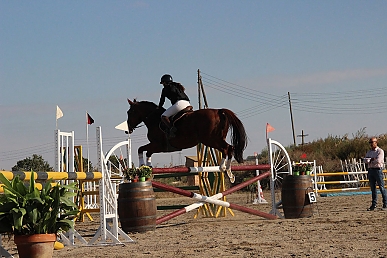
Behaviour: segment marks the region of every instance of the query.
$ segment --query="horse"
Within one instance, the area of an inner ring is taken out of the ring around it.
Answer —
[[[143,165],[152,166],[151,161],[151,156],[155,153],[179,151],[193,147],[200,143],[218,150],[222,153],[222,159],[220,165],[220,170],[226,173],[232,179],[231,166],[231,160],[233,156],[238,163],[243,163],[243,152],[247,145],[247,136],[243,124],[240,120],[231,110],[225,109],[201,109],[184,113],[181,117],[174,121],[174,125],[177,129],[175,137],[169,138],[161,128],[161,114],[166,110],[163,108],[159,108],[155,103],[147,101],[128,100],[130,107],[127,113],[127,119],[128,133],[131,134],[143,121],[148,130],[147,135],[149,143],[138,148],[139,166]],[[227,134],[231,128],[231,145],[225,141]],[[144,163],[143,154],[146,150],[146,164]]]

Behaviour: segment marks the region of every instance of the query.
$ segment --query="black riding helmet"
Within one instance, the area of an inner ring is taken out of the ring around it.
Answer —
[[[172,76],[168,74],[166,74],[162,76],[161,79],[160,84],[168,83],[173,82]]]

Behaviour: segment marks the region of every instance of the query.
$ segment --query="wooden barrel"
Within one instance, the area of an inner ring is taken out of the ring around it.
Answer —
[[[311,176],[307,175],[302,175],[298,176],[288,175],[283,180],[281,195],[282,195],[282,205],[284,213],[285,218],[289,219],[296,218],[300,218],[309,217],[313,215],[313,205],[310,203],[308,193],[313,191],[312,184]]]
[[[156,226],[156,213],[157,211],[156,200],[151,181],[147,181],[143,182],[139,182],[125,183],[119,185],[118,206],[118,213],[120,221],[121,227],[126,233],[133,232],[142,232],[151,231],[155,230]]]

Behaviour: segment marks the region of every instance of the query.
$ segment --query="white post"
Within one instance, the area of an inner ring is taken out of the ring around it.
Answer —
[[[264,203],[268,203],[264,198],[263,193],[260,182],[260,180],[258,180],[257,183],[257,194],[255,199],[253,203],[253,204]],[[258,165],[258,155],[255,151],[254,155],[255,157],[255,164]],[[256,170],[256,176],[259,176],[259,170]]]
[[[93,238],[89,241],[88,245],[94,244],[101,237],[101,244],[107,244],[108,237],[114,244],[122,244],[118,237],[120,235],[128,242],[134,242],[129,236],[118,227],[118,218],[117,201],[116,188],[113,189],[112,183],[108,175],[108,170],[106,166],[106,162],[105,157],[103,153],[102,146],[102,136],[101,127],[96,127],[97,137],[98,166],[102,174],[102,177],[99,182],[100,211],[100,226]],[[108,221],[112,222],[112,226],[108,226]]]
[[[74,131],[68,133],[64,132],[60,132],[59,128],[55,131],[55,171],[60,172],[75,172],[74,161]],[[65,152],[66,154],[66,161],[65,163],[64,156]]]
[[[131,149],[132,151],[131,146],[131,141],[130,134],[128,134],[128,139],[127,152],[127,156],[128,168],[132,168],[132,160]]]

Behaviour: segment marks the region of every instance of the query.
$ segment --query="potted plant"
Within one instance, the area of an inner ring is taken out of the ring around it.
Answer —
[[[74,220],[79,212],[77,206],[70,198],[76,196],[78,189],[75,182],[68,185],[61,185],[53,183],[50,179],[39,191],[35,186],[34,173],[31,173],[30,183],[27,187],[21,179],[17,176],[10,181],[2,174],[0,174],[0,182],[4,184],[4,194],[0,195],[0,234],[14,235],[14,241],[18,249],[19,257],[52,257],[54,245],[58,233],[73,228],[74,224]]]
[[[132,164],[132,166],[131,168],[127,168],[127,169],[123,171],[124,179],[129,182],[137,182],[138,180],[138,172],[137,168],[135,168]]]
[[[148,166],[147,166],[144,165],[139,168],[139,173],[140,181],[144,181],[151,178],[152,176],[152,168]]]
[[[147,181],[144,179],[152,177],[152,168],[144,165],[138,168],[134,168],[134,167],[123,170],[125,179],[124,182],[119,184],[119,192],[117,202],[117,209],[121,227],[126,233],[133,232],[143,232],[156,229],[156,215],[157,211],[156,200],[151,180]],[[134,182],[137,177],[141,178],[140,182]]]
[[[136,169],[133,165],[132,168],[128,168],[125,170],[123,172],[125,180],[132,182],[137,182],[139,178],[141,180],[139,181],[144,181],[147,179],[152,178],[152,168],[148,166],[142,165],[141,167],[137,168]]]
[[[298,175],[310,175],[310,173],[312,170],[312,165],[308,163],[304,162],[306,163],[294,163],[292,167],[292,171],[293,175],[297,176]]]

